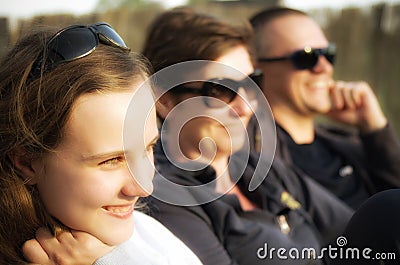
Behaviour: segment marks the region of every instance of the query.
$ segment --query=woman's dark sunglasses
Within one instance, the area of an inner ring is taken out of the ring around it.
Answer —
[[[257,62],[274,62],[279,61],[290,60],[293,64],[296,69],[300,70],[304,70],[306,69],[311,70],[317,65],[318,61],[320,55],[322,55],[333,65],[335,61],[336,53],[336,46],[331,43],[325,48],[317,48],[305,47],[304,49],[295,51],[291,55],[287,56],[279,57],[271,57],[259,58]]]
[[[117,47],[127,51],[131,51],[126,45],[123,40],[111,26],[103,22],[102,22],[91,25],[75,25],[67,27],[57,32],[49,41],[46,47],[46,51],[37,59],[33,65],[31,73],[34,77],[38,77],[42,69],[44,72],[49,71],[62,63],[72,61],[88,55],[94,51],[100,42],[108,45]]]
[[[206,105],[211,108],[220,108],[233,101],[238,94],[238,90],[242,87],[242,88],[246,89],[247,94],[251,93],[250,89],[255,90],[256,85],[260,87],[263,77],[262,72],[257,70],[242,80],[238,81],[233,80],[228,78],[217,78],[211,79],[204,81],[201,88],[194,88],[183,85],[176,86],[170,90],[171,93],[180,94],[192,93],[201,95]],[[219,99],[217,100],[211,100],[213,99]]]

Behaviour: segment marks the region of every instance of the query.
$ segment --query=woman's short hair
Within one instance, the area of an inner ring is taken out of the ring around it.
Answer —
[[[149,59],[153,66],[155,72],[173,64],[185,61],[194,60],[215,60],[229,49],[241,45],[245,46],[251,54],[252,36],[253,36],[251,26],[247,21],[240,24],[234,25],[210,15],[199,13],[187,7],[180,7],[164,12],[155,19],[150,26],[142,53]]]

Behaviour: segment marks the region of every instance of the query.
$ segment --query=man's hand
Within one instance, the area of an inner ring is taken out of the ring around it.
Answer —
[[[70,264],[79,265],[84,265],[93,264],[97,259],[111,251],[114,247],[105,244],[88,233],[76,231],[64,232],[55,237],[47,230],[41,227],[36,234],[36,238],[26,241],[22,247],[22,250],[26,260],[34,264],[49,265],[66,265]]]
[[[338,81],[333,83],[331,88],[332,104],[332,109],[327,115],[334,120],[341,122],[348,125],[356,126],[360,131],[365,133],[374,131],[382,128],[386,126],[387,120],[383,113],[378,101],[370,86],[365,82],[348,82]]]

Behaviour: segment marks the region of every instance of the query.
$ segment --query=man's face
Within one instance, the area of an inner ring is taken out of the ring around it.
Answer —
[[[264,73],[264,85],[263,90],[274,112],[279,109],[280,113],[296,113],[296,115],[311,116],[318,113],[325,113],[330,110],[331,106],[329,87],[332,82],[333,71],[333,67],[324,56],[319,56],[318,62],[313,69],[298,70],[294,67],[293,63],[289,60],[259,63],[258,67],[262,69]],[[301,50],[308,46],[312,48],[327,48],[328,42],[319,25],[315,21],[305,16],[295,15],[291,15],[276,19],[263,28],[263,36],[271,41],[271,45],[260,52],[259,57],[278,57],[291,55],[294,51]]]

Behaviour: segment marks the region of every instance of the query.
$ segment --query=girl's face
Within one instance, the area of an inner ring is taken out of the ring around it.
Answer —
[[[148,196],[152,191],[152,180],[154,173],[153,157],[152,148],[158,135],[155,110],[147,111],[145,107],[153,104],[153,98],[150,87],[146,87],[145,91],[134,97],[133,105],[137,104],[136,115],[141,117],[128,122],[143,123],[139,126],[135,124],[135,135],[131,136],[139,140],[124,148],[123,139],[124,119],[132,97],[140,84],[136,83],[131,90],[120,92],[108,92],[87,94],[80,96],[75,103],[69,120],[66,125],[62,141],[55,151],[34,162],[32,167],[37,176],[32,181],[36,184],[43,203],[50,214],[67,226],[73,229],[88,232],[107,244],[116,245],[126,240],[131,236],[134,226],[132,215],[135,204],[140,197]],[[149,115],[146,124],[143,119]],[[132,173],[128,168],[128,163]]]

